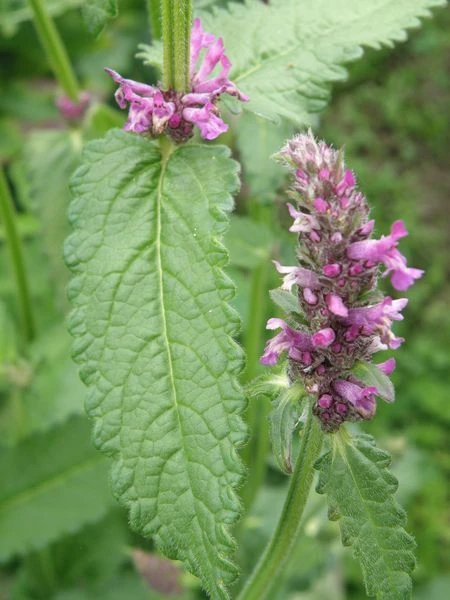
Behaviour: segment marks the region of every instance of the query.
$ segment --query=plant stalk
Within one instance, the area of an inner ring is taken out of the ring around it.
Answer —
[[[33,20],[41,43],[45,50],[50,65],[59,84],[67,96],[74,102],[78,102],[79,98],[79,86],[65,47],[45,4],[45,0],[29,0],[30,5],[33,13]]]
[[[18,303],[24,338],[28,342],[33,340],[35,335],[35,329],[31,298],[25,268],[21,242],[16,225],[14,205],[3,169],[4,168],[0,167],[0,216],[4,229],[5,239],[11,259],[17,291]]]
[[[297,541],[301,528],[301,520],[312,482],[314,471],[314,464],[320,452],[323,436],[319,423],[312,413],[312,405],[309,401],[307,409],[307,419],[303,431],[301,444],[284,507],[275,531],[264,553],[238,597],[238,600],[262,600],[269,597],[281,574]]]
[[[268,434],[267,417],[269,407],[265,398],[250,398],[247,414],[247,421],[250,433],[250,440],[242,450],[241,456],[248,471],[247,479],[242,489],[241,496],[245,512],[249,510],[260,486],[264,480],[265,466],[269,444]],[[262,350],[264,326],[267,302],[268,261],[265,259],[264,263],[254,269],[252,274],[250,300],[250,314],[247,331],[244,342],[247,356],[247,368],[244,374],[246,384],[253,380],[258,371],[258,360]]]
[[[161,4],[160,0],[147,0],[147,8],[149,19],[152,41],[160,40],[162,36],[161,11]]]
[[[190,78],[190,40],[192,21],[192,0],[161,0],[161,14],[162,30],[163,52],[163,81],[165,89],[173,89],[179,92],[185,92],[189,91]]]

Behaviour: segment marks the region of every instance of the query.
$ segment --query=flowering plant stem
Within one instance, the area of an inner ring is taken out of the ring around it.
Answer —
[[[49,14],[44,0],[29,0],[33,13],[33,19],[38,35],[47,55],[50,65],[59,84],[70,99],[74,102],[78,102],[79,98],[79,86],[67,53],[61,38]]]
[[[161,4],[160,0],[147,0],[147,7],[152,39],[153,41],[161,39],[161,33],[162,35],[161,26]]]
[[[180,92],[186,92],[189,90],[190,78],[190,40],[192,21],[192,0],[161,0],[162,35],[163,45],[163,65],[164,71],[163,75],[164,87],[167,89],[173,89]]]
[[[17,231],[13,203],[3,169],[0,167],[0,217],[3,225],[6,242],[11,258],[17,290],[19,310],[20,310],[23,332],[25,340],[30,341],[34,338],[35,331],[31,300],[29,290],[25,269],[23,255],[20,238]]]
[[[254,571],[239,595],[237,600],[261,600],[268,597],[284,567],[296,543],[301,527],[301,519],[309,493],[313,478],[314,471],[313,467],[321,449],[323,434],[318,421],[312,413],[311,404],[306,411],[306,421],[303,431],[301,445],[285,503],[276,529],[262,557],[256,566]]]

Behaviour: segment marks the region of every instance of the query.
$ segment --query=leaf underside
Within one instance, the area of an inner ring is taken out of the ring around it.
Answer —
[[[360,562],[365,582],[367,594],[383,600],[404,600],[411,597],[411,574],[415,565],[414,549],[416,544],[413,539],[405,530],[406,514],[393,497],[397,487],[397,481],[387,468],[390,463],[390,454],[377,448],[372,437],[367,435],[361,435],[346,441],[337,434],[333,438],[333,447],[316,465],[320,472],[317,492],[327,494],[330,520],[339,520],[342,541],[345,546],[352,546],[354,556]]]
[[[221,270],[228,258],[219,240],[228,223],[224,212],[232,209],[232,194],[238,186],[237,164],[229,158],[229,150],[219,146],[184,146],[163,157],[156,142],[117,130],[86,147],[83,164],[74,176],[71,218],[75,230],[66,243],[66,259],[75,275],[68,292],[75,309],[69,324],[75,338],[74,356],[81,366],[80,375],[88,387],[87,409],[94,422],[94,440],[101,450],[113,456],[112,485],[120,502],[129,507],[132,525],[144,536],[153,536],[160,549],[171,557],[184,560],[214,598],[227,598],[226,586],[237,576],[230,558],[235,546],[226,528],[238,518],[239,506],[234,490],[243,472],[236,450],[246,436],[240,413],[246,405],[236,379],[242,364],[241,351],[230,336],[235,333],[240,321],[228,304],[235,290]]]
[[[323,109],[329,100],[330,83],[346,78],[347,72],[342,65],[361,56],[363,46],[377,49],[406,40],[406,30],[418,26],[421,18],[429,16],[431,8],[444,5],[446,0],[296,0],[272,0],[267,4],[257,0],[247,0],[243,3],[230,2],[225,8],[216,8],[211,12],[200,12],[204,29],[224,38],[224,46],[232,64],[230,78],[250,99],[249,103],[242,105],[245,109],[275,120],[282,116],[300,125],[311,124],[311,114]],[[157,43],[154,47],[142,46],[140,55],[149,65],[161,63],[162,47]]]

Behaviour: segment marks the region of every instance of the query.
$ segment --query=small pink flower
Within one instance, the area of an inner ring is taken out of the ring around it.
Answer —
[[[267,325],[267,329],[273,329],[282,328],[281,332],[267,342],[264,353],[260,360],[261,364],[274,366],[277,362],[281,353],[287,351],[289,356],[295,359],[299,357],[299,352],[308,353],[313,349],[309,336],[299,331],[290,328],[284,320],[276,318],[268,319]],[[310,355],[307,354],[305,358],[310,361]]]
[[[308,233],[315,229],[320,229],[320,225],[319,225],[317,220],[314,216],[306,214],[295,209],[293,205],[289,203],[287,203],[288,208],[290,215],[294,220],[293,225],[289,229],[289,231],[294,232],[304,232]]]
[[[282,289],[289,290],[289,292],[294,284],[298,285],[301,287],[307,287],[312,289],[316,289],[320,287],[320,283],[316,274],[310,270],[300,267],[282,266],[277,260],[272,260],[278,272],[286,275],[283,279]]]
[[[311,339],[312,343],[315,348],[324,348],[330,346],[334,341],[336,337],[334,330],[331,328],[324,328],[312,335]]]
[[[332,313],[338,316],[343,317],[347,317],[349,312],[347,308],[344,304],[341,297],[336,294],[331,293],[326,296],[326,302],[329,309]]]
[[[396,363],[395,358],[390,358],[385,361],[386,362],[380,363],[376,365],[385,375],[390,376],[395,369],[396,365]]]
[[[339,395],[353,406],[362,417],[366,419],[372,417],[376,409],[376,403],[375,396],[377,393],[377,387],[362,387],[358,384],[343,380],[337,379],[334,383],[334,388]]]
[[[371,239],[352,243],[347,250],[347,256],[353,260],[362,260],[369,261],[374,263],[383,262],[387,268],[385,275],[391,274],[391,283],[395,289],[402,291],[406,290],[414,281],[423,275],[423,271],[418,269],[408,268],[405,257],[397,250],[398,240],[404,237],[408,234],[403,221],[397,221],[392,225],[390,235],[384,236],[378,240]]]

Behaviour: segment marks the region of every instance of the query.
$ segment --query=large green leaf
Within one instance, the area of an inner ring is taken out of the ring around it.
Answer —
[[[76,531],[86,524],[101,519],[111,504],[104,459],[93,449],[89,439],[89,427],[85,418],[75,418],[45,434],[32,437],[15,447],[0,450],[0,562],[12,556],[41,548],[62,536]]]
[[[221,270],[228,257],[218,240],[228,224],[224,212],[233,208],[231,193],[238,187],[237,166],[229,157],[229,150],[219,146],[186,146],[161,150],[157,142],[117,130],[87,146],[82,164],[73,181],[74,200],[70,210],[74,231],[66,246],[66,258],[75,275],[69,291],[75,309],[69,324],[75,339],[74,354],[81,367],[81,376],[89,389],[87,408],[95,423],[94,438],[97,445],[114,459],[112,479],[115,494],[130,510],[132,525],[145,536],[153,536],[162,551],[185,561],[215,599],[228,597],[225,586],[235,578],[235,568],[230,559],[234,546],[226,528],[238,518],[239,504],[234,491],[243,471],[235,448],[243,442],[245,432],[240,413],[246,403],[235,379],[241,368],[241,352],[230,336],[238,327],[238,317],[228,304],[234,289]]]
[[[243,4],[231,3],[222,9],[201,13],[204,29],[223,37],[227,53],[233,65],[230,77],[251,99],[243,108],[273,119],[284,117],[300,125],[311,122],[310,113],[320,110],[326,105],[329,95],[329,83],[346,78],[346,71],[342,65],[361,56],[363,46],[376,48],[406,39],[405,29],[418,26],[420,18],[428,16],[432,7],[446,4],[444,0],[309,0],[272,0],[267,4],[257,0],[247,0]],[[153,47],[143,46],[140,56],[150,64],[161,63],[161,45]]]
[[[390,454],[377,448],[371,436],[361,435],[351,439],[345,432],[331,436],[332,448],[318,463],[320,474],[317,491],[328,495],[329,515],[331,520],[339,519],[343,545],[352,546],[354,556],[359,560],[363,573],[368,595],[387,600],[404,600],[411,597],[411,580],[410,575],[415,565],[414,550],[415,544],[413,539],[404,529],[406,518],[405,513],[393,496],[397,488],[397,479],[386,469],[390,463]]]
[[[63,242],[68,233],[67,212],[70,199],[70,193],[68,183],[71,175],[79,162],[82,143],[80,134],[75,131],[36,131],[29,136],[25,148],[25,159],[24,164],[29,184],[29,191],[32,209],[38,218],[40,223],[43,248],[48,257],[51,274],[51,281],[55,295],[55,299],[60,309],[67,308],[66,289],[69,273],[63,259]]]
[[[256,202],[273,202],[279,187],[286,178],[286,174],[272,158],[273,154],[283,146],[287,138],[293,134],[292,125],[285,121],[277,124],[246,111],[239,118],[236,125],[236,138],[237,146],[242,162],[246,185],[248,185],[250,193]]]

